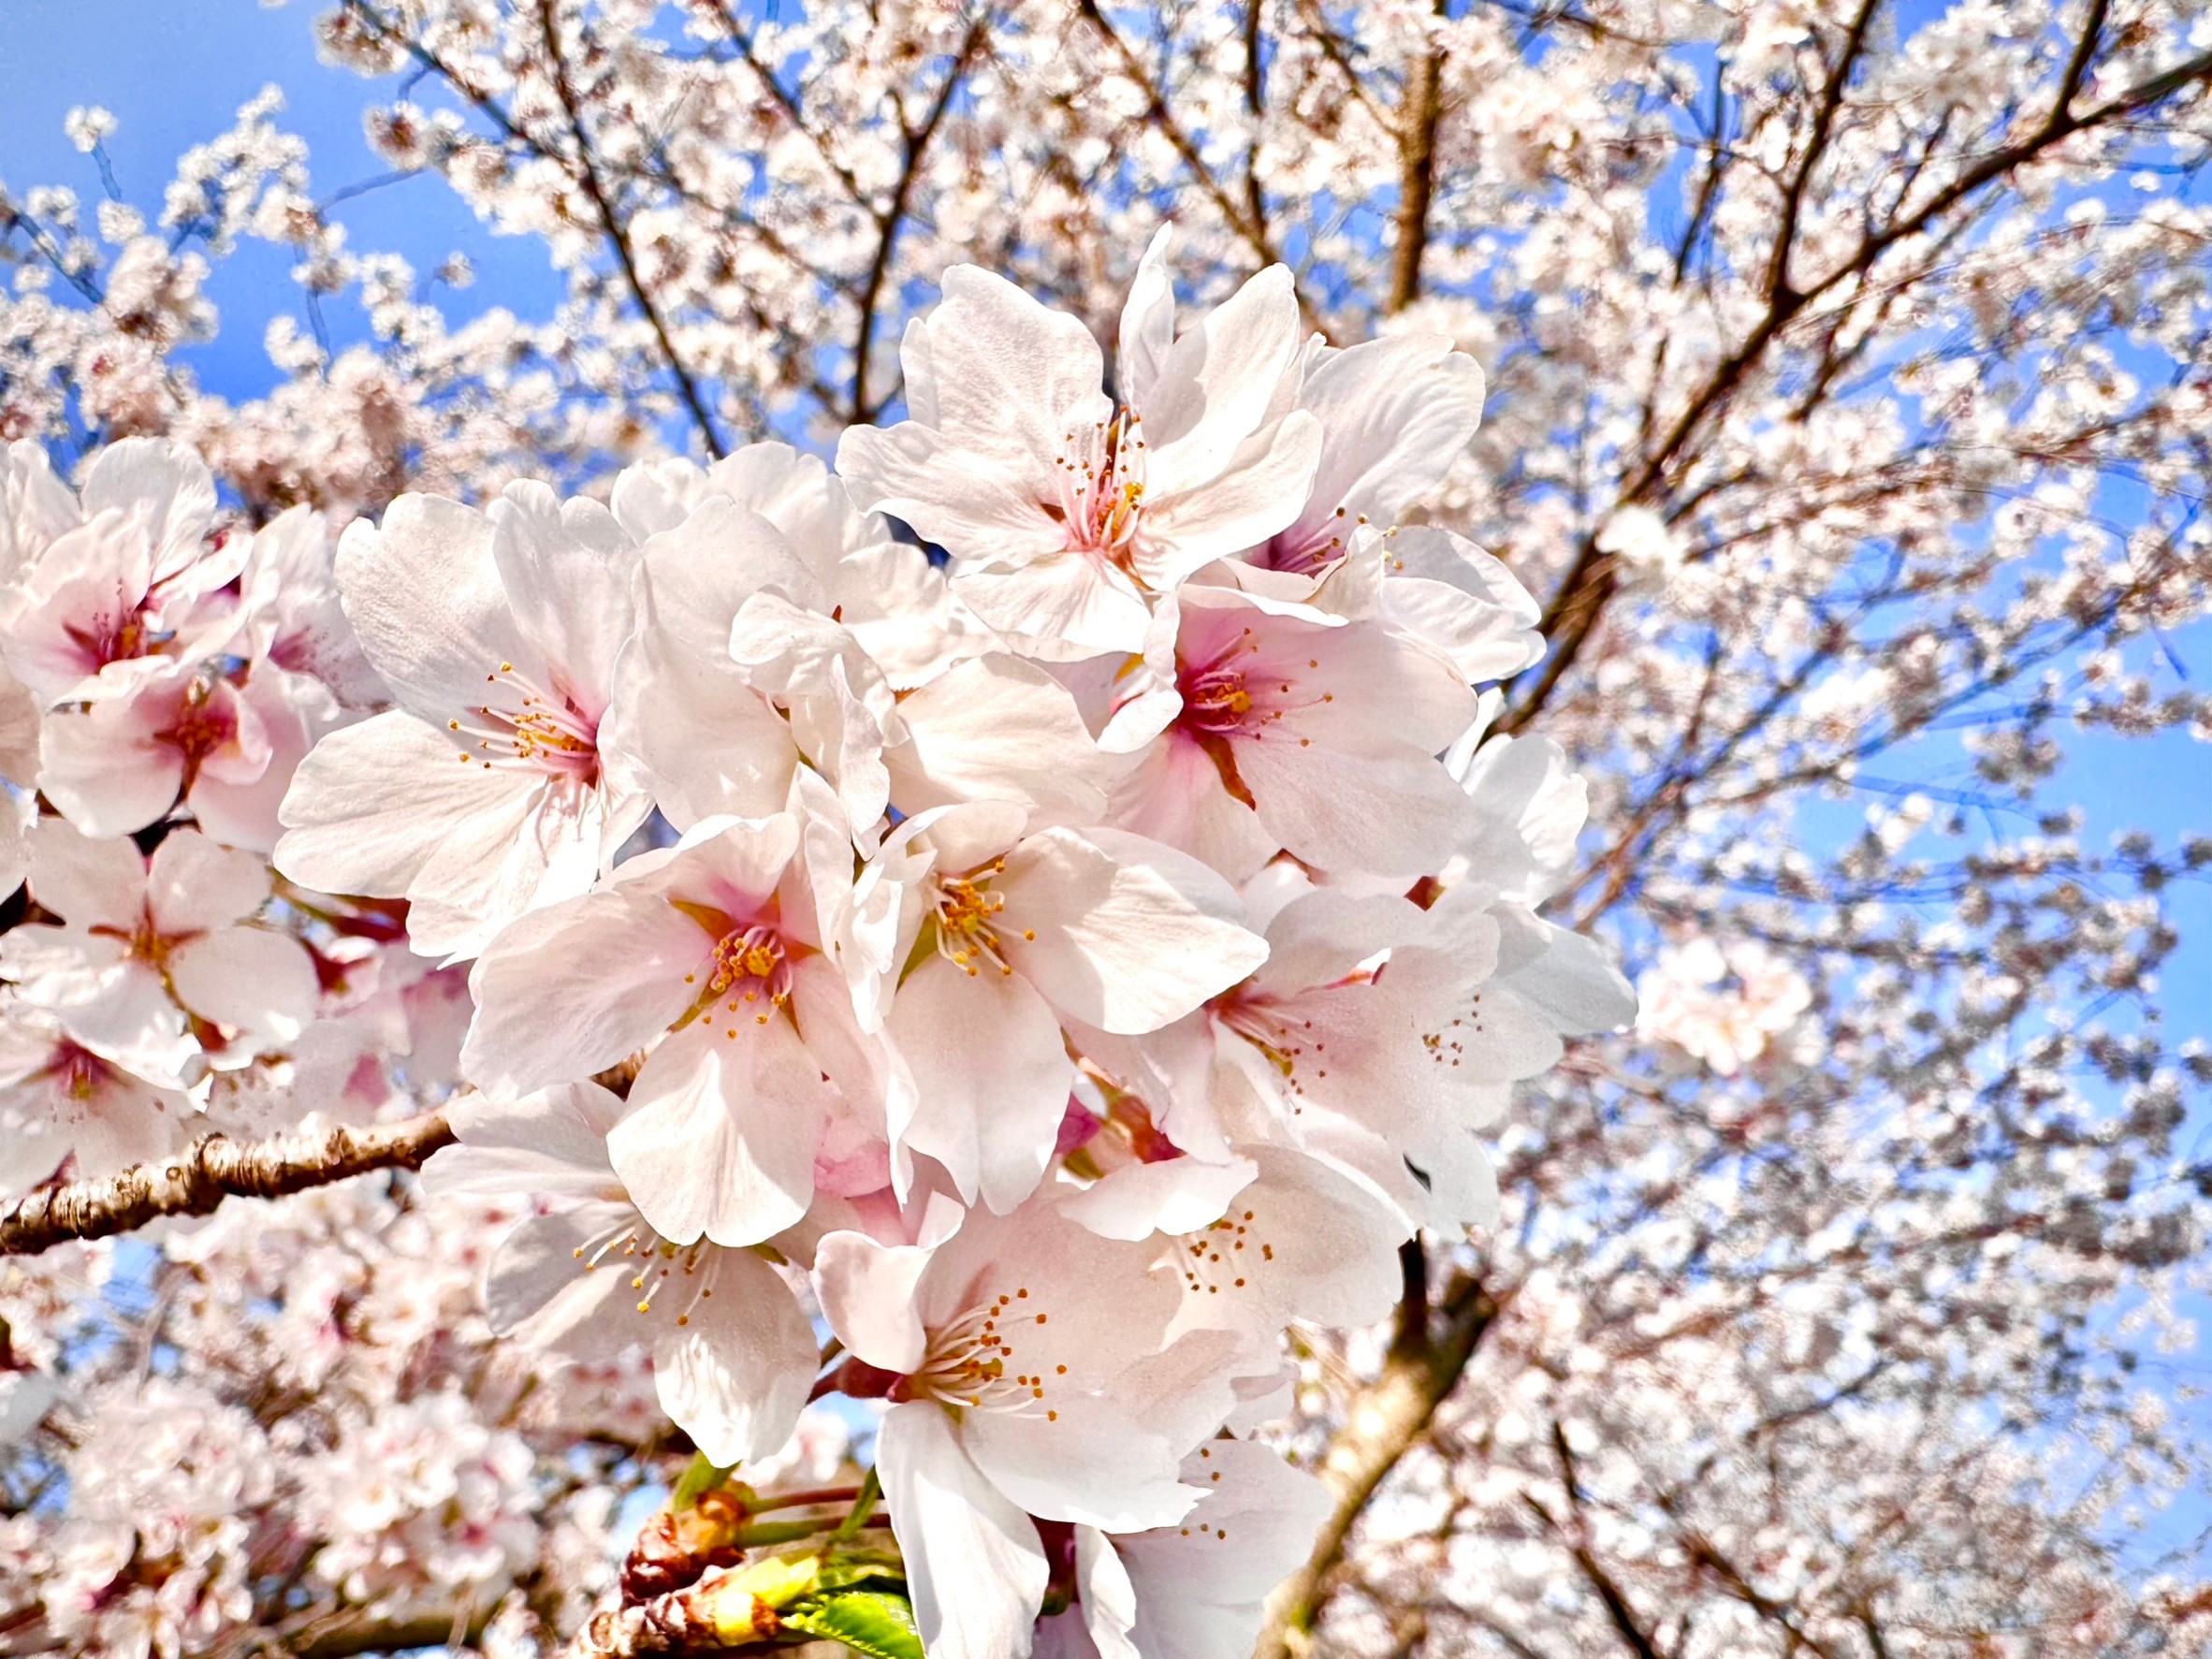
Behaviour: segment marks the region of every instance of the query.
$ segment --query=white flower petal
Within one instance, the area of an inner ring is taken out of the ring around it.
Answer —
[[[1303,412],[1294,412],[1253,437],[1200,486],[1147,501],[1139,569],[1155,590],[1167,590],[1211,561],[1266,541],[1296,516],[1307,497],[1323,442],[1319,424]]]
[[[1142,1033],[1166,1026],[1255,970],[1267,955],[1265,940],[1242,924],[1243,905],[1222,877],[1187,855],[1125,832],[1054,829],[1027,837],[1010,854],[997,888],[1008,903],[998,927],[1007,961],[1073,1018],[1113,1033]]]
[[[493,527],[486,517],[454,501],[409,493],[388,505],[379,527],[358,519],[342,536],[336,557],[336,574],[346,612],[372,665],[406,708],[427,717],[445,719],[480,702],[487,677],[511,662],[535,676],[542,668],[541,653],[526,640],[516,620],[492,551]]]
[[[1059,1201],[1060,1212],[1103,1238],[1140,1241],[1159,1232],[1172,1237],[1195,1231],[1220,1218],[1231,1202],[1258,1175],[1258,1165],[1241,1157],[1227,1163],[1205,1163],[1194,1157],[1173,1157],[1158,1162],[1129,1164],[1112,1171],[1083,1191]]]
[[[533,784],[526,774],[466,764],[445,734],[426,720],[394,710],[328,735],[302,763],[282,807],[285,833],[271,858],[276,868],[291,880],[322,892],[385,897],[401,897],[427,863],[444,846],[456,822],[527,801]]]
[[[892,1005],[887,1030],[913,1078],[917,1095],[914,1115],[902,1136],[906,1146],[941,1164],[964,1196],[1004,1214],[1034,1190],[1053,1153],[1074,1073],[1051,1008],[1020,975],[1002,975],[987,964],[973,977],[933,953],[905,979]]]
[[[507,1097],[593,1075],[644,1048],[681,1018],[702,994],[702,970],[714,944],[699,924],[655,895],[617,891],[589,894],[523,916],[501,931],[485,949],[470,973],[470,986],[476,1007],[461,1054],[462,1075],[495,1095]]]
[[[226,848],[195,830],[177,830],[167,836],[149,860],[144,874],[146,906],[153,920],[164,935],[176,935],[228,926],[253,914],[268,899],[271,886],[265,862],[253,854]]]
[[[488,515],[493,526],[492,556],[517,628],[567,684],[550,689],[581,694],[603,706],[616,654],[632,629],[633,578],[639,560],[637,546],[604,505],[583,497],[563,502],[542,482],[519,481],[508,485]]]
[[[748,1016],[708,1014],[662,1041],[632,1086],[632,1111],[609,1136],[610,1157],[641,1212],[663,1237],[683,1244],[704,1236],[718,1244],[748,1246],[796,1224],[812,1202],[814,1157],[831,1097],[820,1070],[785,1017],[774,1016],[763,1026]]]
[[[1174,343],[1176,310],[1168,260],[1172,240],[1172,225],[1163,224],[1155,233],[1139,264],[1122,310],[1118,329],[1115,371],[1120,400],[1125,406],[1145,409]]]
[[[1389,527],[1405,509],[1438,486],[1472,440],[1480,421],[1485,392],[1484,373],[1472,357],[1452,350],[1446,335],[1407,334],[1369,341],[1332,354],[1305,376],[1298,405],[1318,417],[1327,435],[1308,509],[1285,539],[1326,538],[1336,508]]]
[[[707,1249],[690,1269],[682,1256],[662,1265],[670,1280],[657,1290],[653,1311],[663,1327],[653,1346],[655,1381],[662,1406],[711,1463],[727,1467],[767,1457],[781,1448],[795,1428],[818,1365],[812,1330],[790,1288],[766,1262],[748,1252]],[[686,1272],[706,1276],[707,1295],[695,1295]]]
[[[933,1257],[931,1249],[914,1244],[884,1244],[863,1233],[842,1230],[824,1234],[816,1246],[815,1280],[823,1315],[837,1337],[866,1363],[903,1375],[920,1368],[927,1342],[917,1298],[917,1288]]]
[[[605,1138],[625,1112],[624,1102],[599,1084],[587,1082],[537,1091],[511,1102],[494,1103],[479,1096],[465,1096],[446,1109],[459,1143],[440,1150],[424,1166],[421,1184],[429,1194],[526,1195],[604,1201],[619,1190],[606,1150]]]
[[[1021,562],[1055,551],[1064,544],[1065,531],[1041,506],[1036,485],[1007,460],[968,451],[943,431],[910,420],[888,429],[849,428],[838,442],[837,467],[860,505],[901,518],[924,538],[964,557]]]
[[[906,814],[957,801],[989,799],[1014,801],[1029,808],[1039,822],[1094,822],[1105,812],[1108,766],[1068,690],[1040,668],[1009,655],[996,653],[960,663],[903,700],[898,707],[910,740],[886,751],[894,798]]]
[[[608,1354],[646,1332],[628,1330],[623,1319],[630,1303],[623,1256],[597,1265],[586,1265],[592,1252],[635,1215],[624,1203],[594,1202],[544,1215],[526,1216],[497,1246],[485,1283],[485,1313],[493,1330],[532,1345],[591,1359]]]
[[[930,1659],[1020,1659],[1029,1652],[1032,1625],[1042,1604],[1049,1566],[1032,1521],[982,1477],[962,1448],[943,1411],[932,1404],[895,1405],[881,1421],[877,1441],[877,1466],[905,1565],[917,1624]]]
[[[1123,1532],[1172,1523],[1186,1514],[1201,1494],[1179,1480],[1179,1451],[1160,1433],[1106,1398],[1054,1393],[1050,1412],[974,1411],[967,1416],[960,1430],[963,1447],[992,1484],[1031,1515]]]
[[[203,1018],[242,1031],[261,1046],[274,1047],[294,1041],[316,1016],[321,990],[311,956],[297,939],[264,927],[238,926],[220,929],[190,940],[170,952],[167,965],[173,994],[188,1010]]]
[[[34,900],[80,929],[105,926],[128,935],[138,927],[146,899],[147,863],[136,846],[126,839],[93,838],[64,820],[49,818],[36,821],[29,830],[28,880]]]

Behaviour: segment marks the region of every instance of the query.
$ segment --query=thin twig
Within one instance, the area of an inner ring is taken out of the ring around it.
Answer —
[[[578,182],[592,204],[636,306],[648,324],[710,456],[719,460],[726,452],[697,384],[677,351],[662,317],[638,270],[627,226],[603,186],[560,43],[556,0],[539,0],[539,15],[546,46],[553,86],[575,145],[575,164]]]
[[[2072,53],[2048,112],[2030,133],[1983,156],[1914,210],[1866,237],[1849,257],[1802,288],[1785,284],[1770,287],[1768,306],[1748,335],[1719,365],[1628,481],[1618,498],[1623,504],[1645,501],[1707,420],[1732,395],[1780,334],[1813,301],[1855,275],[1868,273],[1882,256],[1989,184],[2033,161],[2068,138],[2133,114],[2212,78],[2212,51],[2203,52],[2078,114],[2074,109],[2102,22],[2103,6],[2095,6]],[[1552,649],[1525,691],[1520,691],[1492,729],[1508,734],[1521,730],[1545,706],[1593,634],[1620,581],[1612,560],[1596,548],[1594,535],[1585,538],[1571,567],[1555,590],[1539,625]],[[1785,246],[1774,255],[1768,275],[1788,269]]]
[[[984,19],[980,17],[970,24],[922,124],[910,130],[901,120],[903,152],[901,167],[888,205],[877,215],[879,229],[877,246],[860,293],[849,420],[855,425],[872,422],[880,412],[880,400],[870,403],[867,381],[878,312],[909,201],[926,152],[947,112],[984,33]]]
[[[1443,46],[1433,37],[1410,67],[1399,127],[1401,164],[1400,198],[1387,311],[1402,312],[1419,298],[1433,195],[1435,141],[1442,112]],[[1448,0],[1433,0],[1433,13],[1438,21],[1447,19]]]

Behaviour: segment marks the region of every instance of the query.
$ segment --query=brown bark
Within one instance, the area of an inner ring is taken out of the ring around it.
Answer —
[[[126,1232],[162,1216],[211,1214],[226,1197],[271,1198],[329,1184],[378,1170],[413,1169],[456,1138],[442,1111],[432,1111],[393,1123],[363,1128],[338,1126],[315,1135],[284,1135],[263,1142],[241,1145],[219,1134],[207,1137],[173,1158],[132,1167],[111,1176],[73,1182],[34,1191],[0,1217],[0,1256],[34,1254],[67,1241],[97,1239]]]
[[[351,1659],[359,1654],[400,1652],[424,1648],[473,1649],[488,1621],[491,1608],[434,1608],[400,1617],[382,1615],[364,1609],[349,1609],[325,1615],[306,1624],[284,1639],[281,1652],[294,1659]]]
[[[1405,97],[1400,120],[1401,182],[1388,311],[1394,313],[1406,308],[1419,298],[1433,195],[1435,140],[1441,118],[1444,51],[1432,40],[1409,65]],[[1447,0],[1434,0],[1434,14],[1440,22],[1448,16]]]
[[[1336,1501],[1305,1565],[1281,1585],[1271,1598],[1256,1652],[1257,1659],[1298,1659],[1308,1650],[1309,1635],[1332,1594],[1331,1580],[1354,1528],[1383,1481],[1426,1433],[1436,1410],[1455,1387],[1501,1307],[1478,1279],[1463,1275],[1455,1281],[1443,1302],[1441,1328],[1414,1338],[1412,1321],[1402,1319],[1399,1335],[1378,1377],[1346,1403],[1345,1426],[1332,1442],[1319,1473]]]

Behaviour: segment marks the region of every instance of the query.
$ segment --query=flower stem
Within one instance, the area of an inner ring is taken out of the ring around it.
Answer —
[[[866,1471],[863,1483],[849,1513],[830,1535],[832,1544],[849,1540],[866,1523],[882,1493],[877,1471],[872,1464]]]

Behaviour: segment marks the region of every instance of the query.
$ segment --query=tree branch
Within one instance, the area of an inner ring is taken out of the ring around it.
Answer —
[[[1433,37],[1410,69],[1399,129],[1401,163],[1400,198],[1387,311],[1393,313],[1404,310],[1419,298],[1433,194],[1435,140],[1442,111],[1443,48]],[[1448,0],[1433,0],[1435,18],[1447,19]]]
[[[1396,1311],[1391,1350],[1418,1356],[1425,1352],[1431,1340],[1430,1270],[1423,1239],[1418,1234],[1399,1246],[1402,1285],[1401,1298]]]
[[[754,36],[748,31],[734,6],[726,0],[718,0],[714,9],[741,58],[794,130],[806,137],[821,160],[853,201],[866,207],[866,195],[852,172],[832,151],[826,138],[808,121],[804,109],[757,55]]]
[[[1838,62],[1828,76],[1798,165],[1786,184],[1767,280],[1768,293],[1777,296],[1790,291],[1788,260],[1795,242],[1804,198],[1815,169],[1827,147],[1835,118],[1866,44],[1869,32],[1882,0],[1864,0],[1850,26]]]
[[[1865,238],[1850,256],[1802,289],[1785,284],[1769,288],[1768,304],[1745,339],[1722,360],[1624,487],[1618,499],[1623,504],[1645,501],[1710,415],[1725,402],[1780,334],[1814,300],[1855,275],[1865,274],[1889,249],[1927,229],[1938,217],[2009,173],[2034,161],[2068,138],[2138,112],[2212,78],[2212,51],[2198,54],[2078,114],[2073,109],[2102,29],[2104,6],[2093,5],[2045,118],[2024,138],[1991,151],[1934,193],[1928,201]],[[1552,648],[1527,691],[1504,710],[1492,730],[1506,735],[1521,730],[1543,708],[1591,637],[1619,582],[1610,560],[1596,550],[1594,535],[1584,540],[1569,571],[1555,591],[1538,626]],[[1788,247],[1778,243],[1768,276],[1787,270]]]
[[[272,1198],[331,1184],[379,1170],[415,1169],[430,1155],[457,1139],[442,1109],[368,1129],[338,1126],[313,1136],[286,1135],[242,1146],[219,1134],[206,1137],[171,1160],[138,1165],[109,1177],[73,1182],[34,1191],[0,1218],[0,1256],[35,1254],[66,1241],[104,1238],[129,1231],[163,1216],[209,1215],[227,1197]]]
[[[1280,1586],[1270,1600],[1256,1659],[1296,1659],[1330,1597],[1330,1579],[1342,1557],[1352,1531],[1387,1477],[1425,1433],[1438,1407],[1455,1387],[1502,1307],[1478,1278],[1463,1273],[1455,1279],[1444,1301],[1442,1327],[1429,1342],[1395,1344],[1380,1375],[1345,1403],[1345,1426],[1333,1439],[1319,1474],[1336,1500],[1305,1565]]]
[[[1080,13],[1115,51],[1125,74],[1143,92],[1148,102],[1144,119],[1165,137],[1191,172],[1193,181],[1214,204],[1232,231],[1248,243],[1265,265],[1279,262],[1280,257],[1262,223],[1257,222],[1230,196],[1206,165],[1194,141],[1174,116],[1159,86],[1154,81],[1135,51],[1114,26],[1096,0],[1077,0]]]
[[[888,205],[876,215],[879,227],[878,244],[860,291],[849,422],[857,425],[872,421],[880,411],[882,399],[870,403],[867,383],[878,310],[909,201],[925,153],[952,102],[984,34],[985,17],[980,15],[969,26],[921,126],[908,130],[901,116],[903,152],[900,170]]]
[[[284,1638],[281,1652],[292,1659],[352,1659],[360,1654],[402,1652],[425,1648],[473,1648],[479,1641],[493,1609],[488,1607],[480,1609],[437,1609],[399,1617],[381,1615],[367,1609],[346,1609],[317,1618]]]
[[[1582,1517],[1582,1497],[1573,1458],[1562,1423],[1552,1422],[1550,1436],[1575,1524],[1568,1544],[1570,1552],[1605,1608],[1609,1621],[1635,1659],[1663,1659],[1651,1634],[1644,1629],[1623,1590],[1590,1550]],[[1564,1535],[1568,1532],[1532,1493],[1526,1502],[1554,1531]]]
[[[710,456],[719,460],[727,453],[697,385],[677,350],[664,321],[639,273],[627,226],[615,208],[601,181],[560,44],[556,0],[539,0],[538,12],[546,46],[551,80],[576,148],[575,159],[578,181],[592,204],[605,236],[615,254],[633,300],[648,324]]]
[[[1245,0],[1243,14],[1244,73],[1243,88],[1249,128],[1245,154],[1244,184],[1246,210],[1254,225],[1265,230],[1268,216],[1264,193],[1259,175],[1259,157],[1265,102],[1261,0]]]

